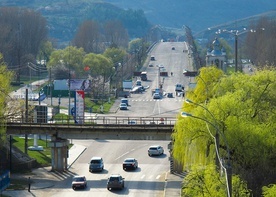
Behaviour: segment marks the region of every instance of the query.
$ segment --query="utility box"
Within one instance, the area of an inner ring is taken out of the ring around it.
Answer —
[[[48,121],[48,109],[47,105],[40,104],[42,105],[35,105],[34,112],[34,120],[32,120],[36,123],[47,123]]]

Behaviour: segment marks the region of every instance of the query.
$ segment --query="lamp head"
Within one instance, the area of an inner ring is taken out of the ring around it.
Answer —
[[[181,116],[184,117],[192,117],[192,114],[187,113],[185,112],[181,112]]]
[[[188,99],[185,99],[185,102],[188,103],[192,103],[194,102]]]

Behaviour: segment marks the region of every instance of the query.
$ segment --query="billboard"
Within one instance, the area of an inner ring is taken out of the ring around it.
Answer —
[[[83,91],[91,89],[91,80],[85,79],[70,79],[70,90],[85,90]]]
[[[70,79],[70,84],[67,82],[69,82],[69,80],[68,79],[65,79],[61,80],[54,80],[54,90],[68,90],[70,85],[70,90],[72,91],[77,90],[90,90],[91,88],[91,80],[85,79]]]

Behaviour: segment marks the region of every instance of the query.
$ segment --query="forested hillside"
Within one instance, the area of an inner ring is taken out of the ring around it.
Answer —
[[[122,0],[80,0],[76,1],[72,0],[49,0],[45,1],[37,0],[0,0],[0,7],[9,6],[26,7],[39,12],[46,18],[49,24],[49,30],[50,36],[59,40],[71,40],[81,22],[88,19],[96,20],[101,22],[108,20],[121,20],[128,31],[130,38],[145,36],[151,27],[156,25],[172,29],[179,29],[180,33],[184,25],[189,26],[195,34],[205,30],[209,27],[213,27],[218,25],[222,25],[226,23],[238,21],[241,19],[264,13],[272,10],[276,8],[274,0],[262,0],[261,2],[257,0],[241,0],[243,1],[233,0],[229,1],[223,0],[220,1],[214,0],[207,1],[203,0],[194,1],[190,0],[173,0],[175,1],[165,0],[160,1],[158,0],[134,0],[130,1]]]

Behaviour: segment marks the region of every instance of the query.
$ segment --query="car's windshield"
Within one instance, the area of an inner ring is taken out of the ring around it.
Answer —
[[[101,163],[101,160],[93,160],[92,159],[91,164],[97,164]]]
[[[134,162],[134,160],[132,159],[126,159],[125,162]]]
[[[108,180],[113,181],[119,181],[119,177],[110,177],[110,179]]]
[[[77,177],[72,179],[74,180],[72,181],[79,182],[84,181],[84,177]]]

